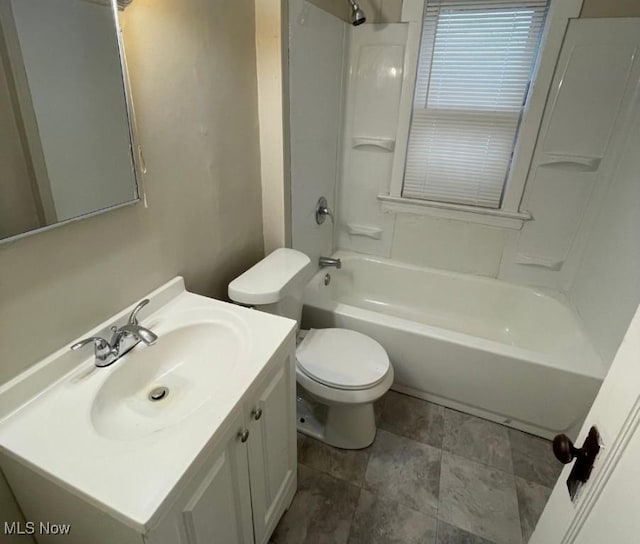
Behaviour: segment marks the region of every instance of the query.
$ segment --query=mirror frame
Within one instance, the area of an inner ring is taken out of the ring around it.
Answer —
[[[126,108],[126,114],[128,122],[128,129],[130,140],[130,151],[135,181],[135,197],[126,202],[99,209],[51,224],[8,237],[0,239],[0,246],[14,242],[30,236],[44,232],[118,209],[136,205],[142,200],[146,202],[146,198],[143,187],[143,176],[146,172],[141,148],[138,142],[136,121],[128,71],[122,31],[118,14],[118,0],[108,0],[111,7],[118,48],[119,62],[121,69]]]

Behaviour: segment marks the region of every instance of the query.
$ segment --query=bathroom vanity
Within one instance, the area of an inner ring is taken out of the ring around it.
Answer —
[[[91,348],[75,352],[65,346],[0,389],[0,464],[28,521],[36,522],[34,538],[40,543],[60,541],[60,536],[41,534],[39,522],[71,525],[65,543],[153,544],[266,543],[296,490],[295,378],[294,369],[295,321],[187,293],[182,278],[176,278],[148,296],[150,302],[140,316],[141,324],[159,336],[152,346],[139,345],[111,366],[96,369]],[[112,326],[123,325],[129,313],[129,307],[83,336],[105,336]]]

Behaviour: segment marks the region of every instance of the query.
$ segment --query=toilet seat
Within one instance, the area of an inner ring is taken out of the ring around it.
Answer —
[[[373,388],[388,377],[390,364],[386,351],[379,343],[365,335],[351,330],[336,328],[310,329],[297,348],[296,355],[298,369],[309,378],[327,387],[344,390],[360,390]]]

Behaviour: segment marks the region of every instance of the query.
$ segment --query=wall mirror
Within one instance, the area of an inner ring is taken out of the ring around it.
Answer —
[[[110,0],[0,0],[0,241],[6,241],[73,220],[135,202],[138,198],[128,95],[115,3]]]

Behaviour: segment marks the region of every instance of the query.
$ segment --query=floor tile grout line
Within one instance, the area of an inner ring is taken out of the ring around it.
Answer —
[[[300,456],[298,456],[298,463],[314,470],[320,472],[338,480],[348,483],[355,486],[359,488],[363,488],[364,480],[368,466],[371,456],[371,451],[366,452],[366,461],[364,464],[364,468],[361,480],[359,482],[355,482],[349,479],[344,478],[337,476],[329,471],[324,469],[313,466],[307,462],[300,461]],[[331,448],[333,447],[326,444],[316,439],[311,438],[323,446]],[[334,448],[344,452],[357,451],[363,451],[361,450],[341,450],[338,448]]]
[[[515,472],[512,476],[514,489],[516,497],[516,503],[518,514],[518,520],[520,527],[520,537],[521,543],[525,544],[524,541],[524,531],[522,519],[522,511],[520,505],[520,501],[516,479]]]
[[[444,454],[446,453],[460,458],[466,461],[487,467],[487,468],[501,472],[509,477],[513,482],[513,488],[515,495],[518,519],[520,538],[522,543],[523,538],[521,510],[520,510],[517,489],[515,482],[516,475],[500,469],[454,453],[443,450],[443,459],[442,464],[444,461]],[[439,516],[440,502],[440,490],[439,488],[438,507],[438,522],[448,523],[454,527],[476,537],[481,538],[488,542],[495,543],[486,537],[463,528],[456,524],[442,519]],[[442,481],[442,465],[441,469],[440,484]]]
[[[369,493],[371,495],[377,500],[393,503],[402,508],[410,511],[421,516],[430,518],[434,520],[436,524],[436,539],[437,537],[437,529],[438,517],[420,510],[418,510],[399,500],[395,499],[388,499],[373,490],[362,488],[360,491],[358,498],[358,505],[363,492]],[[357,510],[357,505],[354,511],[349,529],[349,535],[347,544],[350,542],[353,529],[353,524]],[[437,544],[437,541],[433,544]]]
[[[440,450],[440,476],[438,484],[438,499],[436,509],[436,543],[437,541],[440,522],[440,498],[442,479],[442,469],[445,453],[456,456],[466,460],[507,475],[512,484],[516,502],[518,517],[518,523],[520,530],[520,538],[523,539],[522,516],[517,493],[515,468],[513,456],[513,450],[509,427],[481,418],[477,418],[483,421],[491,424],[504,430],[507,446],[509,450],[508,455],[511,461],[512,470],[508,470],[469,456],[445,449],[445,442],[447,433],[446,416],[448,408],[443,406],[442,407],[444,411],[443,416],[443,423],[442,442],[440,448],[428,443],[400,433],[398,428],[392,424],[385,425],[385,431],[415,443],[426,445]],[[477,417],[470,414],[465,414],[471,417]],[[382,413],[384,416],[384,409]]]
[[[450,411],[460,413],[470,417],[475,418],[499,427],[506,431],[506,437],[509,444],[509,450],[512,466],[514,466],[513,453],[514,450],[511,443],[511,437],[509,432],[512,428],[508,426],[483,418],[454,409],[422,399],[401,393],[397,392],[396,393],[422,402],[428,404],[442,408],[444,410],[443,419],[444,424],[446,421],[446,411]],[[500,471],[509,474],[515,474],[515,470],[510,471],[485,462],[444,448],[444,443],[446,432],[446,425],[444,425],[441,450],[462,457],[466,459]],[[397,427],[392,424],[388,424],[384,428],[380,427],[379,429],[389,432],[397,436],[436,448],[439,447],[403,434],[398,431]],[[382,409],[384,413],[385,402]]]
[[[438,544],[439,533],[440,529],[440,522],[448,524],[460,530],[477,537],[482,538],[488,541],[488,539],[477,534],[466,530],[453,523],[448,522],[443,520],[439,517],[440,505],[440,494],[442,479],[442,467],[444,460],[444,456],[445,450],[442,450],[441,454],[441,462],[438,495],[438,505],[436,511],[436,544]],[[518,509],[519,518],[520,520],[520,512]],[[448,453],[453,453],[451,452],[445,452]],[[517,501],[517,494],[516,499]]]
[[[372,454],[372,451],[369,451],[367,455],[367,459],[365,465],[364,470],[360,484],[359,488],[364,489],[364,485],[365,485],[366,476]],[[376,438],[377,436],[377,429],[376,431]]]
[[[518,520],[520,525],[521,541],[524,544],[524,530],[522,516],[522,511],[520,503],[520,496],[519,498],[517,483],[515,474],[513,474],[513,479],[514,487],[516,495],[516,502],[518,513]]]
[[[416,439],[394,431],[387,428],[380,428],[377,430],[390,433],[396,436],[419,444],[428,446],[434,449],[442,450],[442,447],[437,446]]]
[[[455,455],[462,458],[482,465],[492,469],[497,470],[506,474],[513,475],[515,476],[515,473],[512,471],[505,470],[501,468],[482,461],[478,459],[466,456],[457,452],[450,451],[443,448],[442,451],[449,454]]]
[[[440,468],[438,484],[438,497],[436,509],[436,531],[435,544],[438,544],[439,538],[439,534],[440,520],[439,516],[440,512],[441,493],[442,485],[443,460],[444,460],[443,450],[441,448],[440,455]]]
[[[348,532],[346,544],[349,544],[353,531],[355,518],[358,508],[362,494],[363,489],[359,487],[358,496],[358,497],[356,501],[356,505],[351,516],[351,518],[349,528],[349,532]]]
[[[522,511],[520,503],[520,498],[518,492],[516,477],[515,472],[515,468],[514,449],[513,447],[511,433],[508,432],[507,435],[510,449],[512,464],[514,468],[514,484],[516,491],[516,498],[518,509],[518,514],[520,525],[521,539],[524,544],[524,534],[522,518]]]

